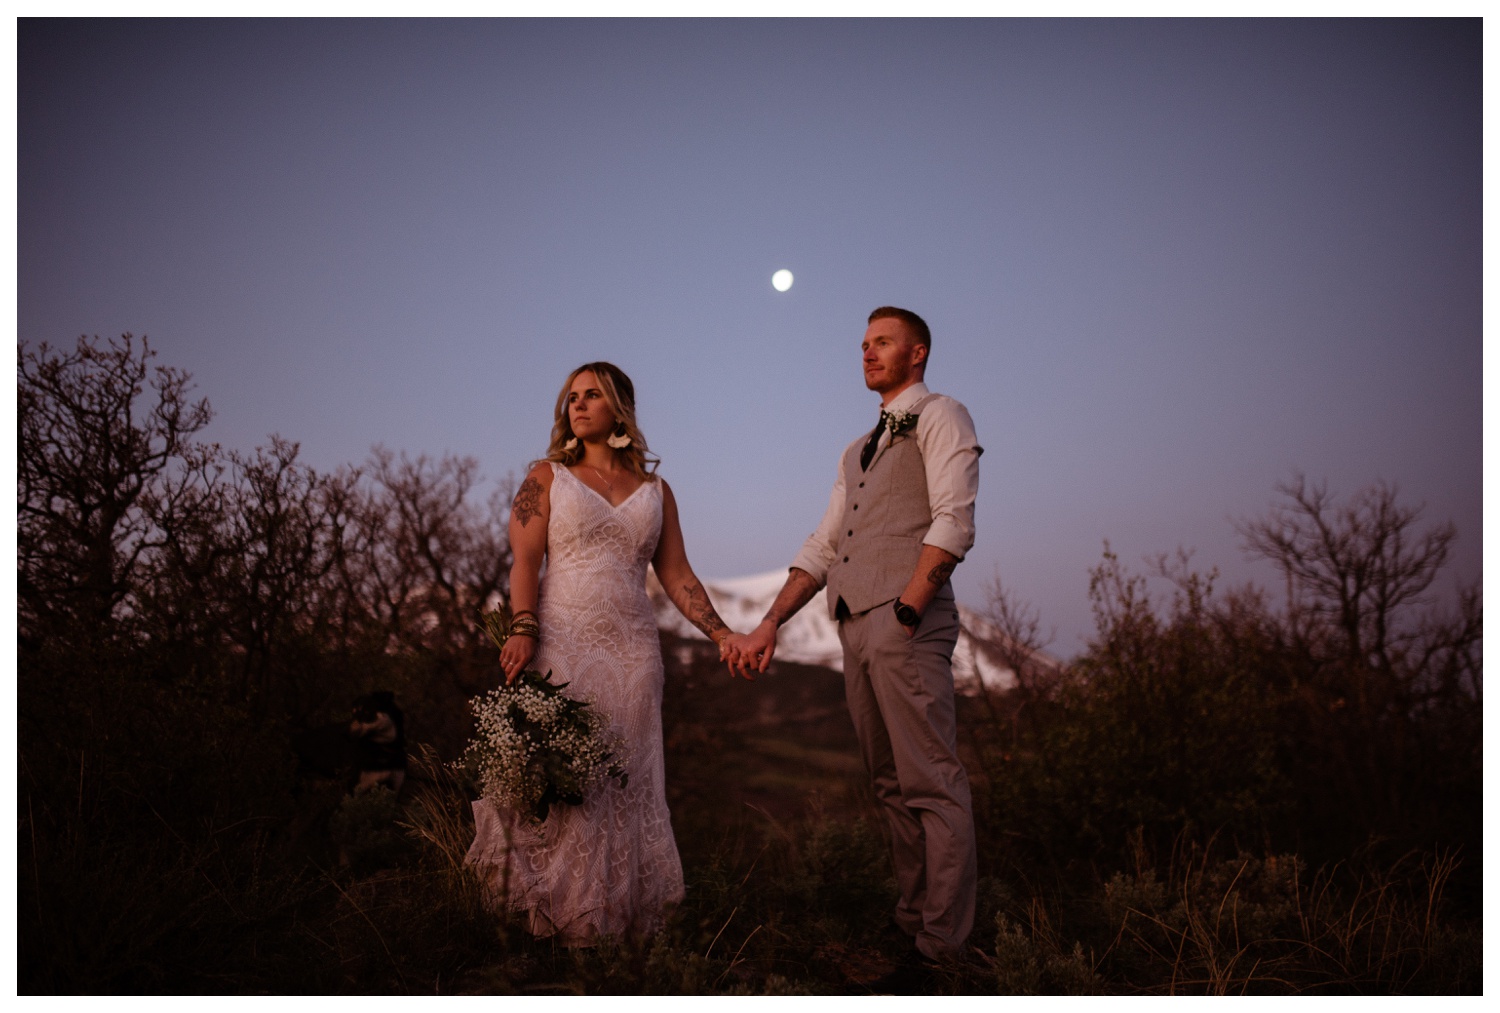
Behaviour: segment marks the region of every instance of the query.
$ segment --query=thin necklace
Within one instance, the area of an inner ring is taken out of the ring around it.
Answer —
[[[589,466],[601,479],[605,483],[607,488],[607,492],[613,492],[613,484],[598,468],[590,464]]]

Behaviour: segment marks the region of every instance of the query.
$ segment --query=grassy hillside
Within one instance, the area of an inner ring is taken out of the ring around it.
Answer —
[[[296,794],[289,740],[233,725],[233,708],[188,725],[158,702],[127,695],[86,702],[77,692],[51,702],[124,719],[111,742],[69,751],[80,739],[69,732],[43,749],[32,726],[22,728],[18,967],[21,992],[604,993],[740,992],[862,994],[904,948],[885,926],[895,897],[886,848],[873,812],[836,672],[781,663],[754,684],[730,680],[707,646],[668,639],[665,707],[668,791],[688,886],[686,899],[659,937],[574,952],[532,938],[486,908],[460,861],[473,835],[468,788],[441,760],[457,755],[463,735],[450,720],[410,728],[417,759],[399,801],[382,792],[349,799],[338,782],[307,780]],[[936,993],[1473,991],[1479,988],[1480,925],[1443,897],[1461,858],[1415,854],[1392,861],[1373,850],[1334,867],[1313,869],[1295,855],[1253,854],[1210,839],[1180,838],[1168,853],[1157,853],[1143,836],[1122,843],[1131,861],[1115,867],[1038,860],[1035,849],[989,810],[1000,712],[980,699],[961,703],[961,734],[979,800],[981,902],[970,961],[928,985]],[[132,730],[155,742],[168,767],[111,753]],[[47,696],[33,693],[32,722],[42,716]]]

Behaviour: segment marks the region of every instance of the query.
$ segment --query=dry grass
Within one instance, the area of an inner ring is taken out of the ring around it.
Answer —
[[[761,816],[758,833],[737,827],[692,844],[688,896],[658,937],[573,951],[525,935],[515,920],[495,915],[464,859],[473,834],[466,783],[429,750],[415,757],[404,802],[388,828],[406,842],[375,867],[299,865],[263,831],[243,826],[139,858],[145,837],[95,839],[22,812],[22,991],[134,991],[549,994],[860,993],[898,954],[880,932],[894,898],[884,841],[873,821],[811,807],[798,819]],[[973,960],[938,977],[930,988],[937,994],[1238,994],[1472,992],[1481,988],[1480,931],[1451,920],[1443,897],[1458,862],[1451,854],[1411,855],[1383,869],[1367,858],[1310,873],[1296,856],[1225,856],[1184,841],[1160,867],[1138,847],[1134,868],[1068,894],[1064,885],[1019,898],[986,876],[985,922],[975,929]]]
[[[1132,875],[1116,874],[1105,887],[1104,906],[1118,928],[1109,948],[1109,963],[1127,970],[1129,989],[1174,994],[1358,993],[1373,994],[1462,991],[1471,985],[1460,968],[1464,936],[1440,917],[1443,892],[1456,864],[1452,855],[1409,856],[1386,868],[1367,867],[1355,873],[1345,864],[1322,870],[1308,881],[1304,864],[1295,856],[1211,858],[1209,849],[1187,849],[1159,879],[1153,867],[1141,866]]]

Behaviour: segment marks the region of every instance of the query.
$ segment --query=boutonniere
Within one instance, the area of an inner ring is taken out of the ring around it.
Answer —
[[[883,412],[887,425],[893,439],[906,434],[915,427],[919,418],[919,414],[907,411]]]

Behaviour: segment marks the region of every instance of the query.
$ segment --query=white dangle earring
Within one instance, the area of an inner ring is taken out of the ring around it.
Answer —
[[[623,449],[631,446],[632,441],[627,432],[622,432],[618,434],[613,434],[607,438],[607,445],[615,449]]]
[[[563,448],[568,451],[572,451],[578,447],[578,440],[576,436],[570,438],[563,444]]]

